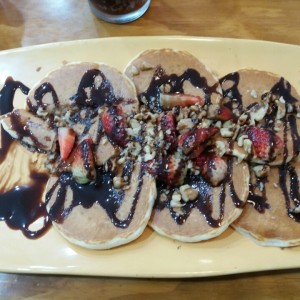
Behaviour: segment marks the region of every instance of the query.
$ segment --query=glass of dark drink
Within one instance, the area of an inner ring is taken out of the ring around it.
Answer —
[[[105,21],[113,23],[127,23],[135,20],[142,16],[146,12],[150,5],[151,0],[89,0],[89,4],[92,12],[99,18]]]

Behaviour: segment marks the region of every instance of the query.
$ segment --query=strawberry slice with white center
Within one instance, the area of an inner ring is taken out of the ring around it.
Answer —
[[[58,127],[58,139],[60,151],[60,154],[61,158],[63,161],[67,160],[73,148],[75,143],[76,135],[75,131],[71,128],[64,127],[60,127],[59,129]]]
[[[94,160],[93,149],[93,142],[91,138],[87,138],[80,142],[76,147],[73,156],[71,167],[73,177],[75,181],[81,184],[86,184],[96,179],[96,172]]]
[[[119,107],[112,107],[114,106],[110,107],[103,113],[102,118],[102,123],[104,131],[108,137],[113,143],[123,147],[126,145],[127,139],[127,135],[125,127],[125,120],[122,109]]]
[[[178,144],[179,148],[183,149],[184,154],[196,157],[203,151],[207,143],[209,142],[210,138],[218,132],[218,128],[214,127],[209,127],[211,128],[197,128],[190,130],[179,137]]]

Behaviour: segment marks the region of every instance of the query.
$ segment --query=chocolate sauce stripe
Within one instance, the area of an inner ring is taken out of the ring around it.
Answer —
[[[227,196],[230,196],[235,207],[242,209],[245,203],[237,196],[232,178],[233,159],[228,157],[227,166],[228,166],[227,173],[228,174],[220,186],[220,192],[218,201],[219,203],[219,218],[213,218],[212,201],[216,201],[212,195],[212,191],[213,187],[200,175],[192,175],[188,174],[185,180],[184,184],[188,184],[199,192],[198,198],[196,200],[185,203],[181,209],[179,214],[171,205],[172,195],[176,189],[162,184],[158,183],[158,197],[157,197],[154,209],[159,210],[168,209],[172,218],[177,225],[183,225],[189,217],[193,209],[197,209],[199,211],[200,215],[204,217],[208,225],[214,228],[220,227],[224,218],[224,215]],[[168,194],[167,201],[159,201],[160,195],[164,189],[168,189]],[[229,186],[229,192],[226,192],[226,187]]]
[[[126,199],[125,190],[118,190],[114,189],[112,180],[115,174],[110,173],[105,173],[100,167],[97,171],[97,180],[92,184],[86,185],[82,185],[75,182],[72,177],[72,174],[66,173],[61,174],[60,176],[48,192],[46,196],[46,201],[47,205],[54,196],[55,198],[53,204],[52,203],[49,212],[50,219],[58,223],[63,223],[64,219],[71,213],[74,207],[80,205],[86,209],[90,208],[97,202],[105,211],[115,226],[119,228],[127,228],[130,224],[134,215],[141,190],[142,189],[144,172],[142,168],[140,170],[138,176],[138,182],[137,187],[134,193],[132,204],[127,217],[123,220],[118,219],[117,214],[122,205]],[[72,197],[71,204],[66,209],[64,206],[66,200],[68,187],[72,192]],[[125,171],[129,178],[131,178],[132,172],[131,168]],[[54,195],[57,190],[56,197]]]
[[[59,223],[78,205],[88,208],[97,202],[103,207],[115,226],[122,228],[128,227],[133,217],[143,182],[144,169],[140,170],[137,187],[129,214],[125,220],[119,220],[116,215],[124,200],[125,194],[124,190],[117,191],[113,187],[112,182],[113,174],[104,172],[98,168],[97,175],[97,180],[94,184],[85,186],[77,184],[68,173],[63,173],[47,195],[46,202],[48,203],[55,189],[58,188],[57,196],[48,216],[44,204],[41,200],[46,178],[38,178],[32,173],[32,187],[19,187],[1,195],[0,201],[6,204],[0,206],[1,219],[6,221],[10,227],[21,230],[27,237],[34,238],[41,236],[49,227],[51,223],[49,217]],[[70,99],[80,107],[86,106],[93,108],[106,104],[110,106],[123,100],[115,97],[111,84],[100,70],[89,70],[84,75],[78,87],[77,93]],[[157,100],[159,87],[163,84],[169,84],[171,88],[170,93],[179,93],[183,91],[183,81],[188,80],[193,85],[204,90],[206,94],[205,102],[209,105],[211,94],[216,92],[217,86],[208,86],[206,79],[193,69],[189,69],[180,76],[173,74],[167,76],[162,68],[158,68],[146,93],[140,96]],[[178,220],[183,223],[193,208],[197,208],[205,217],[209,226],[218,227],[224,218],[224,209],[226,195],[224,186],[228,183],[231,198],[236,207],[242,207],[243,203],[237,196],[232,180],[232,160],[228,159],[228,176],[221,186],[219,201],[220,214],[218,219],[212,219],[211,198],[208,194],[202,195],[201,201],[192,202],[183,208],[184,213]],[[286,165],[280,169],[280,185],[286,200],[286,206],[291,218],[299,222],[299,214],[292,211],[290,202],[291,198],[295,205],[299,205],[299,182],[295,178],[296,171],[290,165]],[[20,89],[24,94],[28,94],[29,89],[21,83],[8,78],[0,94],[0,110],[1,114],[9,112],[13,109],[13,100],[16,89]],[[34,97],[37,103],[35,107],[28,102],[30,111],[35,112],[40,108],[44,109],[43,96],[51,92],[54,106],[59,106],[59,100],[55,91],[50,83],[44,83],[36,91]],[[291,85],[282,78],[277,82],[270,91],[284,97],[287,103],[293,104],[299,101],[291,95]],[[220,80],[233,80],[233,86],[225,92],[225,95],[232,97],[242,106],[242,97],[238,92],[239,73],[233,73]],[[299,134],[296,127],[296,121],[290,115],[287,120],[292,129],[292,134],[294,153],[299,153]],[[44,226],[36,232],[29,231],[29,226],[39,217],[44,218]],[[71,188],[73,192],[73,202],[66,210],[63,205],[65,200],[67,187]],[[11,141],[6,139],[7,135],[3,134],[7,142],[1,150],[1,160],[5,160]],[[96,86],[94,80],[99,75],[102,79],[100,86]],[[91,89],[91,99],[87,102],[86,87]],[[290,194],[286,186],[287,173],[290,177]],[[160,110],[159,104],[152,103],[150,108]],[[10,217],[10,213],[16,209],[18,213],[14,212],[16,219]],[[24,210],[19,210],[20,203],[26,203]],[[90,125],[86,124],[85,130],[89,131]],[[29,131],[23,134],[33,136]],[[174,219],[174,211],[170,209]],[[208,190],[212,187],[203,187]],[[18,125],[18,119],[14,123]],[[199,180],[195,184],[201,184]],[[99,199],[100,194],[103,200]]]

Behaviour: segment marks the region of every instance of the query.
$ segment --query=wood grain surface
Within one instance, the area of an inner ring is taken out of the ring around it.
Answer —
[[[143,17],[136,21],[125,25],[118,25],[103,22],[92,15],[87,1],[83,0],[21,0],[0,0],[0,50],[4,50],[32,45],[62,41],[117,36],[166,35],[226,37],[265,40],[300,45],[300,1],[290,0],[250,0],[191,0],[187,1],[177,0],[152,0],[150,8]],[[195,279],[139,279],[94,277],[50,276],[10,274],[0,274],[0,299],[116,299],[120,300],[145,299],[263,299],[300,299],[300,270],[278,271]],[[236,255],[245,255],[241,253]]]

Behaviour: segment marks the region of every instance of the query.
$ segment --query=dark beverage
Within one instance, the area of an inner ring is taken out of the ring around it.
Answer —
[[[135,20],[145,13],[148,8],[150,4],[151,0],[89,0],[90,6],[93,13],[98,17],[106,21],[116,23],[125,23],[130,22]]]

